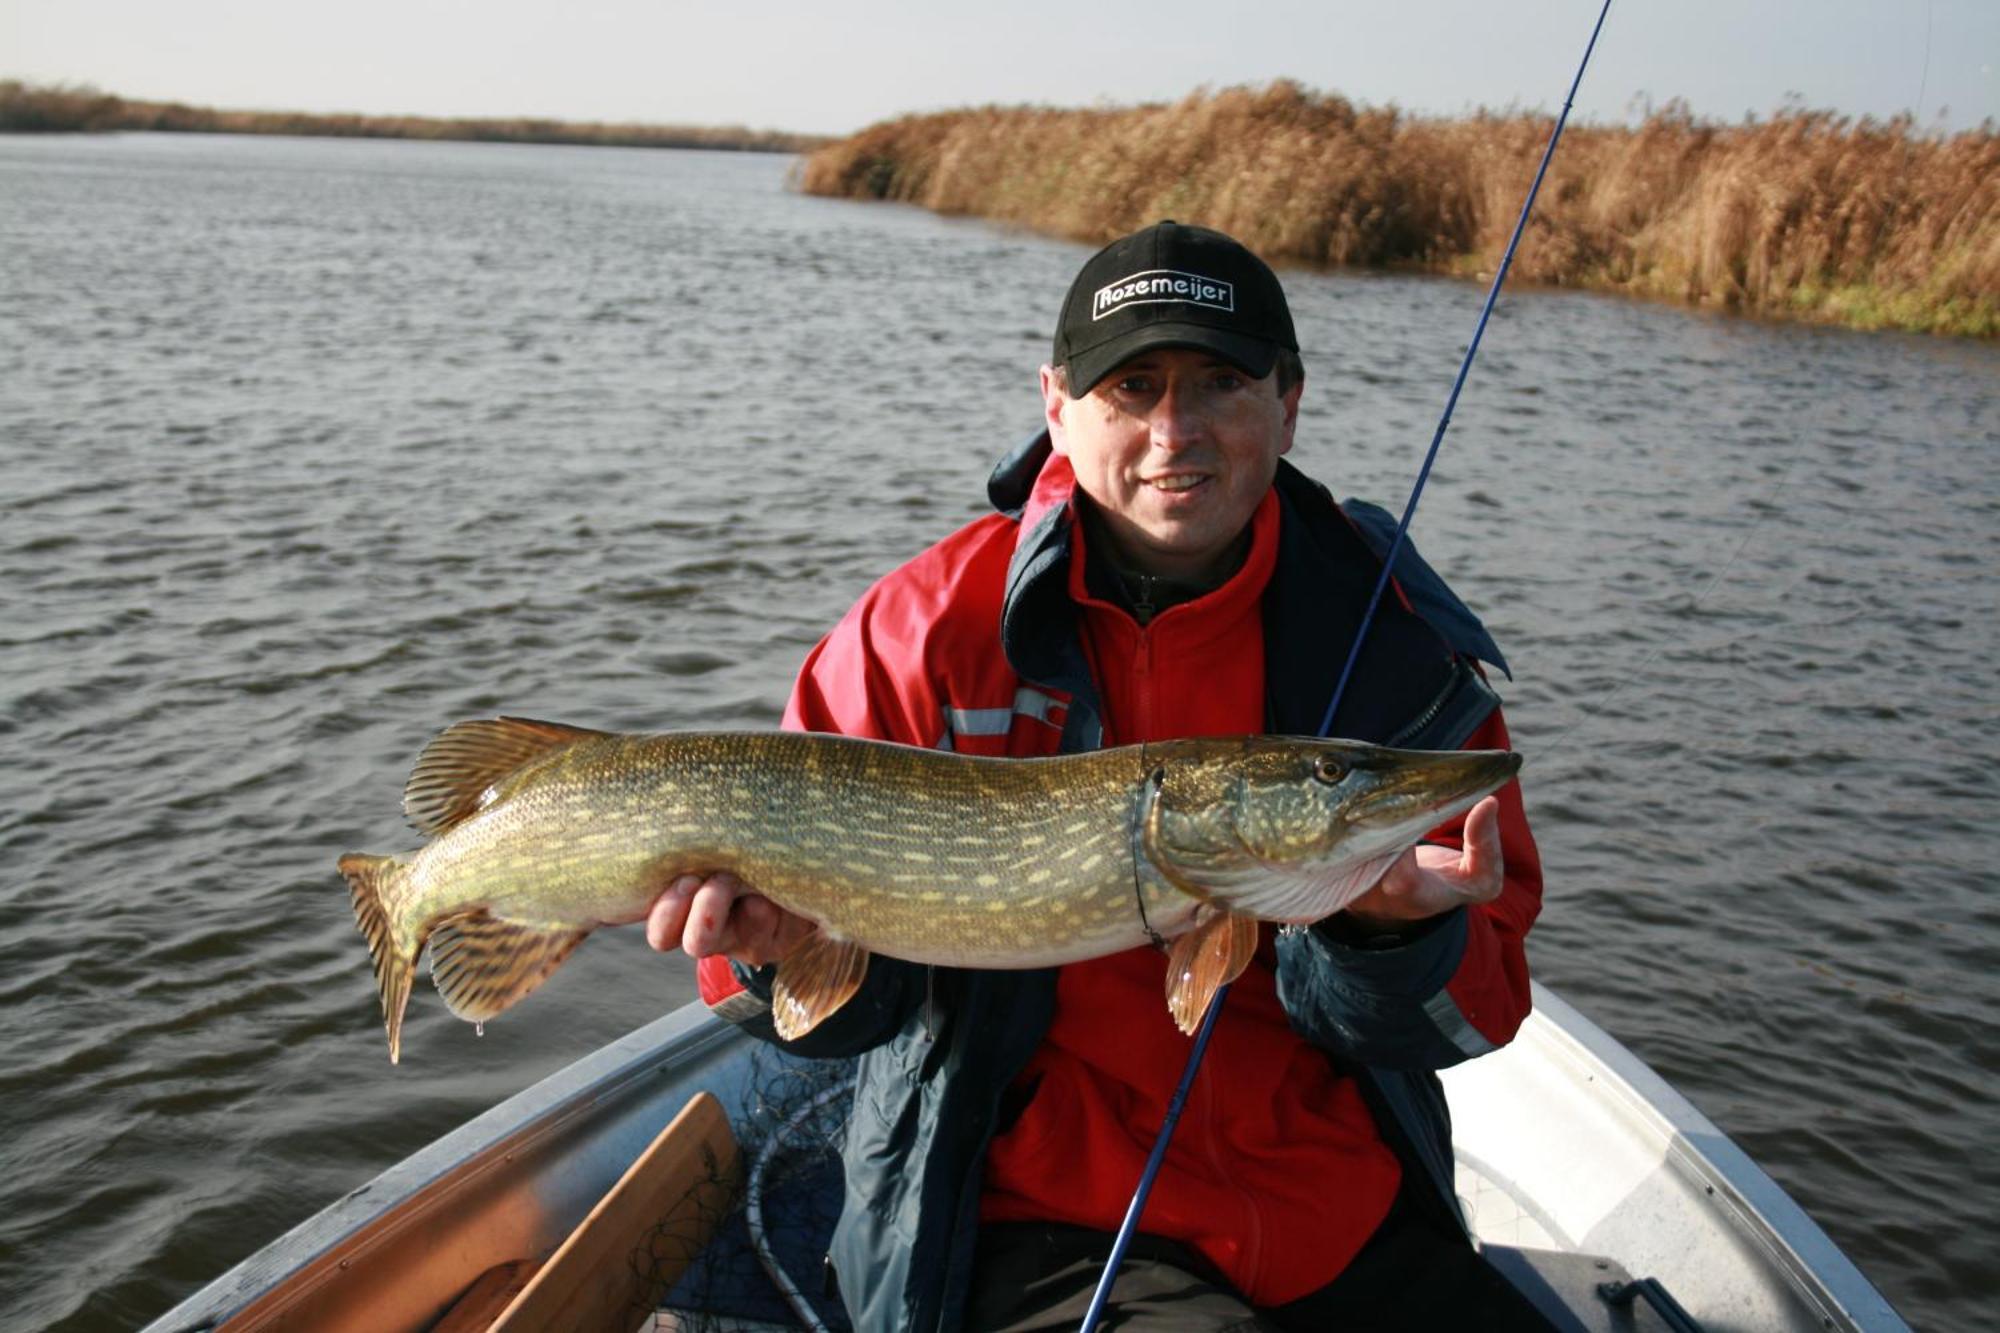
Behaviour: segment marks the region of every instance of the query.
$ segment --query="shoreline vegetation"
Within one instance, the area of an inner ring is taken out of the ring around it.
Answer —
[[[912,203],[941,213],[980,216],[1075,240],[1102,243],[1165,216],[1226,230],[1272,261],[1488,277],[1500,260],[1554,119],[1537,113],[1486,113],[1446,120],[1366,107],[1283,80],[1267,86],[1198,92],[1177,103],[1101,109],[982,108],[900,117],[811,151],[796,169],[799,188],[816,195]],[[1984,338],[2000,336],[2000,136],[1993,125],[1949,135],[1922,134],[1907,115],[1883,122],[1799,109],[1731,125],[1708,122],[1671,103],[1637,127],[1568,126],[1511,271],[1519,280],[1672,301],[1756,316]]]
[[[85,87],[31,85],[15,80],[0,80],[0,132],[94,132],[139,131],[287,135],[660,148],[690,148],[780,153],[803,153],[828,142],[827,137],[732,126],[680,126],[561,121],[536,118],[449,118],[222,109],[167,102],[131,100]]]
[[[793,180],[807,194],[916,204],[940,213],[982,217],[1069,239],[1102,243],[1165,216],[1225,229],[1274,262],[1488,277],[1499,260],[1548,136],[1551,116],[1510,112],[1441,119],[1364,106],[1290,82],[1198,92],[1176,103],[1117,108],[986,107],[906,116],[840,138],[725,127],[230,110],[123,98],[88,88],[0,80],[0,132],[164,131],[708,149],[803,154]],[[1796,108],[1733,125],[1704,121],[1672,102],[1635,128],[1571,124],[1551,167],[1512,270],[1517,281],[1616,293],[1762,317],[1981,338],[2000,338],[2000,135],[1993,123],[1951,135],[1921,133],[1907,114],[1882,122]]]

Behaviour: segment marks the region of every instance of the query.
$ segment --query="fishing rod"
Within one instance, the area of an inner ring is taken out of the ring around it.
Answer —
[[[1323,737],[1328,734],[1401,549],[1502,286],[1506,278],[1612,2],[1604,1],[1484,302],[1433,437],[1383,561],[1381,569],[1317,733]],[[1197,1033],[1190,1054],[1081,1325],[1079,1333],[1094,1333],[1186,1102],[1230,986],[1225,984],[1214,994]]]
[[[1800,431],[1784,461],[1761,493],[1747,502],[1752,516],[1728,556],[1688,598],[1690,611],[1703,607],[1712,593],[1728,579],[1752,541],[1772,514],[1778,512],[1777,500],[1787,488],[1810,436]],[[1610,707],[1633,682],[1645,678],[1654,661],[1675,644],[1665,639],[1638,658],[1635,664],[1622,672],[1614,685],[1591,705],[1578,701],[1576,717],[1551,739],[1538,744],[1537,752],[1544,759],[1560,752],[1584,725],[1608,713]],[[1912,124],[1921,123],[1932,53],[1934,4],[1926,3],[1926,40],[1918,90],[1913,103]],[[1892,219],[1886,211],[1875,230],[1872,246],[1879,247]],[[1908,141],[1904,142],[1900,181],[1906,183],[1911,170]]]

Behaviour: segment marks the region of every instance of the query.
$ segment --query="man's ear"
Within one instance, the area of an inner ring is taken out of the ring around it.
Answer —
[[[1053,365],[1043,364],[1040,369],[1040,385],[1044,401],[1045,422],[1055,454],[1067,455],[1066,434],[1063,415],[1071,400],[1060,384]]]
[[[1280,455],[1288,453],[1292,447],[1297,424],[1298,414],[1303,388],[1303,377],[1281,396],[1284,414],[1282,428],[1282,441],[1279,451]]]

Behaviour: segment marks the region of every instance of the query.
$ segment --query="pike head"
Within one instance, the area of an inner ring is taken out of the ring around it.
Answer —
[[[1520,768],[1520,756],[1510,751],[1411,751],[1342,740],[1258,736],[1175,743],[1186,750],[1162,763],[1146,817],[1145,852],[1167,879],[1236,913],[1280,922],[1312,922],[1334,913],[1368,890],[1400,855],[1430,831],[1508,782]]]

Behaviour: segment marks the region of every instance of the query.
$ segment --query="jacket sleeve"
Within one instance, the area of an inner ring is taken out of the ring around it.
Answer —
[[[882,613],[883,584],[871,589],[809,654],[795,682],[782,725],[791,730],[827,732],[925,746],[936,745],[944,716],[921,666],[921,646],[895,628],[897,616]],[[770,1020],[770,995],[776,966],[752,968],[717,955],[700,960],[696,968],[700,994],[710,1008],[752,1034],[803,1056],[826,1057],[853,1055],[891,1039],[925,1000],[930,987],[927,967],[871,954],[861,987],[853,998],[803,1038],[788,1043],[778,1038]]]
[[[1338,915],[1300,932],[1282,933],[1278,940],[1278,990],[1295,1028],[1311,1042],[1355,1062],[1390,1069],[1440,1069],[1492,1050],[1510,1041],[1531,1008],[1524,939],[1540,909],[1543,872],[1516,778],[1498,792],[1504,881],[1501,895],[1490,903],[1463,907],[1416,926],[1391,947],[1372,946]],[[1465,744],[1468,749],[1511,749],[1504,720],[1497,707]],[[1433,831],[1426,841],[1450,847],[1462,846],[1462,818]]]

